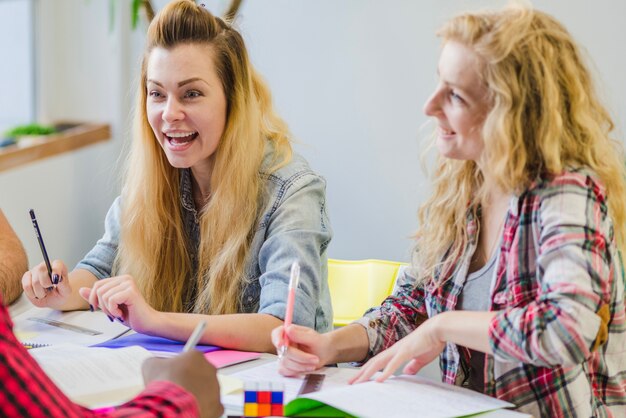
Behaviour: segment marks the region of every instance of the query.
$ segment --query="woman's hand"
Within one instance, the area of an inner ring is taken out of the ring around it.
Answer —
[[[290,325],[289,327],[279,326],[272,331],[272,342],[279,352],[283,344],[283,337],[285,331],[289,341],[288,348],[279,363],[279,373],[286,376],[295,376],[310,372],[320,368],[328,364],[333,357],[333,351],[328,334],[319,334],[315,330],[305,327],[297,325]]]
[[[403,370],[404,374],[415,374],[422,368],[438,356],[443,350],[445,346],[445,342],[440,339],[437,331],[437,315],[424,323],[411,333],[388,349],[380,353],[368,361],[361,369],[358,374],[350,380],[350,384],[368,381],[379,370],[384,369],[381,375],[375,380],[381,382],[385,380],[395,372],[406,361],[410,360]]]
[[[55,309],[61,309],[72,293],[72,288],[69,281],[67,268],[63,262],[59,260],[54,260],[51,264],[53,278],[57,278],[57,284],[54,285],[51,278],[48,273],[47,268],[44,262],[41,263],[25,273],[22,278],[22,287],[25,294],[32,304],[38,307],[47,307]]]
[[[147,303],[136,286],[134,279],[128,275],[123,275],[97,281],[91,288],[84,287],[79,289],[79,293],[90,305],[92,309],[101,309],[112,320],[116,319],[138,332],[145,333],[149,333],[153,326],[157,321],[158,312]]]

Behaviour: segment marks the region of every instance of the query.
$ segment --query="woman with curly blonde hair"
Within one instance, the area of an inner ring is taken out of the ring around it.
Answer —
[[[443,381],[477,390],[515,404],[518,409],[536,416],[626,416],[626,327],[623,267],[620,256],[626,242],[626,195],[623,148],[610,135],[614,124],[598,99],[577,45],[563,26],[547,14],[527,8],[510,7],[500,11],[463,14],[449,21],[438,33],[444,41],[439,63],[439,84],[424,109],[438,124],[435,143],[440,155],[434,173],[434,193],[419,211],[420,225],[412,271],[401,277],[392,295],[356,323],[322,336],[296,325],[286,330],[291,346],[280,370],[288,376],[334,362],[369,360],[352,382],[367,381],[378,369],[384,371],[376,380],[383,381],[408,360],[404,373],[415,373],[439,355]],[[275,345],[282,344],[282,326],[272,333]]]
[[[178,0],[167,5],[150,24],[142,66],[134,136],[130,150],[122,193],[108,212],[104,236],[69,275],[62,261],[53,264],[53,281],[42,264],[24,275],[23,288],[33,304],[66,310],[98,308],[137,331],[185,341],[200,320],[208,322],[201,342],[255,351],[273,351],[269,332],[284,320],[290,266],[297,260],[302,272],[293,321],[322,331],[330,330],[332,313],[327,282],[326,249],[332,235],[325,210],[325,183],[302,158],[292,152],[286,124],[274,113],[270,92],[249,61],[243,38],[231,25],[189,0]]]

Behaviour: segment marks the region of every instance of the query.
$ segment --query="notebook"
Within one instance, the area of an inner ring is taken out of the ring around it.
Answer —
[[[465,416],[514,406],[512,404],[466,389],[433,381],[424,377],[403,375],[390,378],[384,383],[378,383],[374,381],[353,385],[347,383],[359,370],[347,368],[324,368],[314,372],[326,375],[318,391],[303,394],[299,394],[304,378],[288,378],[278,374],[278,363],[272,362],[229,375],[244,382],[278,382],[284,386],[284,416],[347,417],[385,417],[389,418],[415,416],[417,410],[422,417],[436,418]],[[221,400],[226,408],[235,411],[243,411],[243,395],[240,391],[222,396]]]
[[[46,373],[65,394],[76,403],[91,408],[121,404],[133,398],[144,388],[144,384],[141,369],[143,362],[154,355],[144,349],[136,346],[113,350],[102,348],[94,348],[68,344],[59,344],[30,351],[33,357]]]
[[[144,383],[141,370],[143,362],[148,358],[153,357],[152,353],[139,346],[132,346],[115,349],[84,347],[68,344],[61,344],[31,351],[32,355],[48,375],[71,400],[89,408],[105,408],[102,412],[108,407],[118,405],[128,401],[138,394],[144,387]],[[242,382],[232,377],[218,374],[218,379],[222,393],[228,393],[240,387]],[[243,353],[251,355],[259,353]]]
[[[129,328],[117,322],[111,322],[103,312],[77,311],[63,312],[47,308],[40,308],[32,306],[21,313],[12,317],[14,324],[14,332],[17,338],[26,346],[33,348],[51,345],[71,343],[77,345],[88,346],[104,342],[117,337],[127,332]]]

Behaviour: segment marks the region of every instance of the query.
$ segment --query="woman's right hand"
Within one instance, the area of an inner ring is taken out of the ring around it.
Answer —
[[[94,309],[101,309],[112,322],[115,317],[122,323],[140,333],[154,335],[158,334],[159,325],[163,324],[158,317],[163,314],[151,307],[138,288],[133,277],[129,275],[121,275],[99,280],[90,287],[83,287],[78,290],[80,296]]]
[[[283,326],[275,328],[272,332],[272,342],[279,352],[283,344],[283,338],[285,330],[289,341],[288,348],[279,363],[279,372],[285,376],[295,376],[310,372],[320,368],[331,362],[333,357],[332,346],[329,339],[329,334],[320,334],[314,330],[309,328],[297,325],[290,325],[287,329]]]
[[[66,265],[61,260],[56,260],[51,263],[52,271],[52,277],[58,276],[58,283],[54,285],[48,273],[47,268],[44,262],[41,263],[25,273],[22,278],[22,287],[26,295],[32,304],[38,307],[47,307],[55,309],[61,309],[72,293],[72,288],[70,284],[68,272]]]

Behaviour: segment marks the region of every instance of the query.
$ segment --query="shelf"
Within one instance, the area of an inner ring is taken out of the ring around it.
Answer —
[[[22,144],[0,148],[0,172],[21,166],[25,164],[78,149],[92,144],[110,139],[111,134],[109,125],[105,124],[81,123],[62,123],[55,126],[59,132],[55,134],[22,140]],[[23,145],[26,140],[28,145]]]

